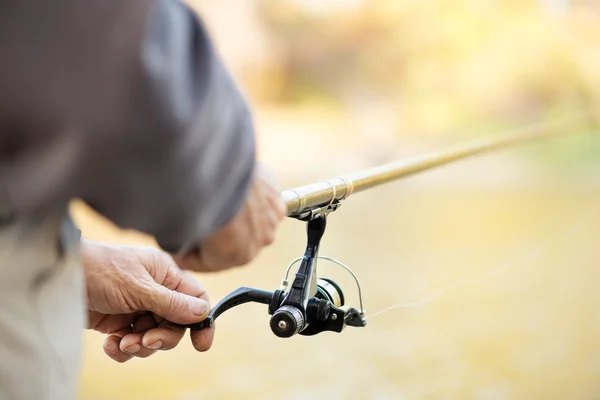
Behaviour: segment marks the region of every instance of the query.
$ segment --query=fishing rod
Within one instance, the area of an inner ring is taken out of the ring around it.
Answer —
[[[363,305],[360,283],[353,271],[344,264],[334,259],[319,256],[320,242],[325,232],[327,216],[338,208],[352,194],[476,155],[553,137],[561,134],[574,132],[571,122],[582,122],[579,118],[550,123],[538,124],[506,134],[473,140],[442,150],[387,164],[350,175],[335,178],[283,191],[282,196],[287,208],[287,216],[306,222],[307,240],[304,256],[294,260],[287,268],[281,287],[274,291],[242,287],[225,296],[210,312],[206,319],[199,323],[187,326],[195,331],[211,327],[220,315],[233,307],[250,302],[266,304],[270,315],[270,328],[277,337],[287,338],[298,334],[308,336],[327,331],[340,332],[347,326],[366,327],[366,317]],[[333,280],[319,277],[317,273],[317,259],[327,259],[348,271],[356,282],[359,300],[359,308],[346,306],[344,292]],[[300,262],[290,286],[288,278],[291,268]],[[557,125],[568,130],[558,130]]]

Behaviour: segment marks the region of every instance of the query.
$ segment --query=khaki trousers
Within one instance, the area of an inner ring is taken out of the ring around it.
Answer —
[[[0,222],[0,400],[69,400],[76,396],[82,341],[82,332],[85,322],[85,299],[83,277],[79,262],[79,233],[68,218],[55,217],[42,221],[21,220]]]

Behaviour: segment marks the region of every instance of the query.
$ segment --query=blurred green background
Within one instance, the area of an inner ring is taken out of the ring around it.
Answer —
[[[367,315],[397,303],[415,303],[447,287],[453,288],[433,300],[414,307],[396,309],[373,318],[365,329],[347,328],[341,335],[329,333],[307,338],[277,339],[269,330],[266,306],[249,305],[234,309],[219,319],[215,344],[207,354],[196,353],[185,339],[177,349],[123,364],[114,363],[102,353],[102,335],[87,332],[80,399],[600,399],[600,250],[600,146],[596,116],[600,117],[600,1],[459,0],[206,0],[189,2],[204,18],[220,53],[244,89],[254,109],[260,159],[275,168],[285,188],[352,172],[464,140],[512,130],[533,122],[553,121],[576,113],[591,116],[568,130],[578,134],[472,159],[356,195],[331,217],[321,252],[347,263],[362,279]],[[287,264],[304,251],[304,225],[291,219],[282,225],[275,244],[267,249],[248,267],[216,274],[197,275],[209,289],[214,302],[241,285],[277,289]],[[74,204],[75,216],[86,237],[118,243],[153,244],[153,240],[135,232],[122,232],[80,204]],[[322,262],[320,274],[339,280],[352,302],[358,301],[351,280],[335,268]]]

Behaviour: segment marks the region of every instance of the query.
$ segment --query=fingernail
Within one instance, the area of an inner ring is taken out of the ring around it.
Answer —
[[[208,303],[203,300],[199,299],[193,299],[191,303],[191,312],[196,315],[199,316],[203,315],[207,311],[208,307]]]
[[[117,347],[117,343],[111,340],[112,341],[107,342],[104,346],[104,347],[107,351],[111,352],[111,353],[116,351],[118,346]]]
[[[163,346],[163,342],[159,340],[155,342],[144,347],[151,349],[159,349]]]
[[[138,353],[141,349],[141,347],[138,343],[128,346],[130,347],[125,348],[125,352],[132,354]]]

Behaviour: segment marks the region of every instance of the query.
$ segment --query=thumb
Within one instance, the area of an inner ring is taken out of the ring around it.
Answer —
[[[209,308],[209,304],[204,300],[172,290],[158,284],[156,284],[148,294],[148,298],[146,302],[145,308],[150,311],[172,322],[180,324],[190,324],[199,322],[205,319],[208,314]]]

